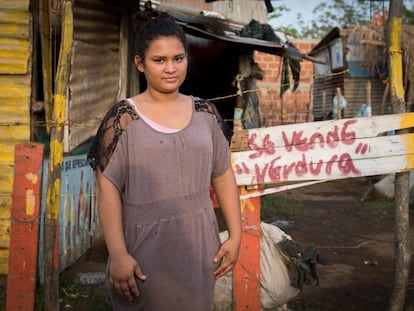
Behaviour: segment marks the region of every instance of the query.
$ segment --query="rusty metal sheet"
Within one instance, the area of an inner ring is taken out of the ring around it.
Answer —
[[[82,0],[75,3],[74,12],[74,42],[72,50],[71,71],[69,85],[69,96],[67,114],[68,121],[65,131],[65,152],[71,151],[94,135],[103,115],[116,101],[120,85],[120,58],[119,53],[120,31],[120,18],[116,8],[110,7],[99,0]]]
[[[119,87],[119,54],[108,50],[103,50],[97,47],[79,42],[75,42],[73,50],[73,59],[77,61],[72,64],[72,73],[70,81],[71,98],[68,111],[69,127],[67,148],[71,150],[95,134],[97,126],[99,125],[99,120],[108,109],[115,102]],[[98,52],[101,57],[94,57]]]
[[[91,44],[102,49],[109,49],[117,52],[119,47],[120,19],[119,5],[112,4],[108,1],[104,2],[100,0],[79,0],[75,2],[74,9],[74,40]]]

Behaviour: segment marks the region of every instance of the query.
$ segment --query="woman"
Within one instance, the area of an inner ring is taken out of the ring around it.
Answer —
[[[211,310],[212,306],[215,280],[230,271],[235,265],[238,255],[241,237],[241,224],[238,192],[231,166],[229,145],[223,132],[224,125],[215,107],[206,100],[180,93],[179,88],[186,78],[188,59],[185,35],[180,26],[166,13],[153,11],[148,4],[145,11],[139,11],[136,16],[137,23],[134,61],[138,71],[144,74],[147,84],[146,90],[142,93],[122,101],[112,107],[102,122],[88,156],[91,164],[96,170],[99,217],[109,254],[107,280],[114,310],[151,310],[160,311]],[[209,185],[213,185],[229,231],[229,239],[221,245],[219,239],[217,222],[209,194]]]

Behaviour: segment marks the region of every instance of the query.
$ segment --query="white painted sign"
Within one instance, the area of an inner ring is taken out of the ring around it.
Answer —
[[[414,113],[401,114],[306,123],[255,129],[248,130],[248,151],[233,152],[232,157],[233,168],[238,185],[259,185],[301,181],[308,182],[387,174],[411,170],[414,166],[414,134],[410,133],[399,135],[395,135],[395,130],[414,127]]]

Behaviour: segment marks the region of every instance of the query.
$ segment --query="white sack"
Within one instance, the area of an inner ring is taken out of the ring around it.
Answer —
[[[277,249],[275,245],[284,238],[290,239],[292,238],[276,226],[261,222],[261,228],[260,267],[261,287],[260,291],[261,299],[261,311],[287,310],[284,305],[298,295],[299,290],[291,286],[290,283],[286,265],[283,261],[283,255]],[[213,311],[232,311],[232,294],[233,284],[232,280],[233,274],[230,273],[216,281]],[[220,233],[220,240],[225,241],[228,237],[228,232],[224,231]]]

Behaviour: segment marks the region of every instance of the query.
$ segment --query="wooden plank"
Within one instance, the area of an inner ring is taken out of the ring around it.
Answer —
[[[231,147],[234,152],[246,150],[254,150],[272,147],[284,146],[292,144],[302,144],[308,142],[312,139],[317,140],[318,137],[329,134],[330,139],[344,140],[351,139],[350,135],[355,135],[351,138],[359,139],[360,138],[376,137],[391,131],[410,128],[414,127],[414,113],[397,114],[347,119],[302,123],[285,125],[237,131],[233,135]]]
[[[7,282],[7,300],[6,311],[23,310],[34,310],[36,281],[36,276],[39,230],[39,216],[41,197],[42,164],[44,148],[43,145],[34,143],[16,145],[15,152],[15,167],[11,215],[9,259],[9,268]]]
[[[414,133],[384,136],[384,133],[389,133],[393,130],[414,127],[414,113],[393,115],[376,117],[317,122],[250,130],[248,139],[249,151],[232,152],[232,163],[238,185],[250,185],[296,181],[328,180],[377,175],[406,171],[414,168]]]
[[[245,200],[241,200],[242,232],[242,237],[239,258],[234,270],[233,277],[233,298],[235,311],[255,311],[260,310],[260,223],[260,198],[256,197]],[[247,193],[244,187],[240,187],[242,195]]]
[[[355,140],[351,143],[347,144],[341,142],[333,146],[323,145],[302,145],[298,148],[284,147],[272,148],[265,151],[261,150],[246,151],[233,154],[233,166],[238,185],[248,185],[283,182],[283,181],[328,180],[377,175],[406,171],[414,168],[414,149],[410,141],[414,141],[414,133],[401,135],[387,136]]]
[[[242,219],[243,233],[239,259],[234,270],[233,289],[233,298],[235,310],[260,310],[260,196],[265,194],[333,179],[375,175],[398,172],[414,168],[414,134],[389,135],[391,131],[414,127],[414,113],[397,115],[326,121],[247,130],[236,132],[232,141],[232,163],[238,185],[243,189],[242,185],[262,185],[268,183],[297,182],[278,187],[241,192]]]

